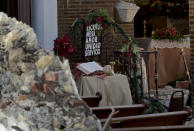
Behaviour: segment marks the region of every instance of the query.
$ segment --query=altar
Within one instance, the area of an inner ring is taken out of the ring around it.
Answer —
[[[149,38],[136,38],[136,40],[138,44],[138,46],[143,48],[146,50],[156,50],[158,51],[157,60],[158,83],[158,87],[163,87],[167,84],[174,81],[182,78],[186,76],[186,72],[183,59],[183,56],[181,56],[181,50],[183,50],[185,54],[186,61],[188,66],[190,65],[190,40],[188,36],[184,41],[180,42],[173,42],[166,40],[156,40]],[[155,89],[155,84],[154,80],[155,74],[155,59],[154,54],[150,54],[147,59],[147,66],[149,69],[148,73],[149,77],[149,84],[152,89]]]
[[[81,76],[77,83],[79,94],[81,96],[96,96],[94,95],[98,92],[102,94],[102,99],[99,104],[99,106],[106,106],[123,105],[127,105],[132,104],[132,100],[131,91],[129,86],[128,79],[126,75],[119,74],[115,74],[111,76],[106,76],[106,77],[102,79],[101,77],[97,76]]]

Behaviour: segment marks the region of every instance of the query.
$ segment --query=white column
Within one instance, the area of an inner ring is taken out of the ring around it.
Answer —
[[[52,50],[53,48],[53,40],[56,39],[58,33],[57,20],[57,0],[32,0],[32,26],[34,29],[37,35],[38,41],[41,47],[45,49]]]

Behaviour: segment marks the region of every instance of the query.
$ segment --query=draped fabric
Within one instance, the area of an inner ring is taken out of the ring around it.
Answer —
[[[181,54],[181,50],[183,49],[185,53],[185,56],[187,64],[190,68],[190,39],[187,35],[186,37],[186,40],[181,42],[173,42],[166,40],[156,40],[149,38],[136,38],[139,48],[140,47],[147,51],[156,50],[158,51],[157,62],[158,83],[158,87],[163,87],[167,84],[176,80],[186,77],[186,72],[184,64],[183,57]],[[154,54],[150,54],[150,55],[145,57],[146,64],[148,69],[148,73],[149,85],[151,89],[155,89],[155,59]]]
[[[112,76],[108,76],[103,79],[102,79],[98,76],[82,76],[77,82],[77,84],[80,96],[93,96],[98,92],[102,94],[102,99],[99,106],[109,106],[124,105],[128,105],[133,103],[131,93],[130,87],[129,85],[127,76],[119,74],[116,74]]]
[[[186,46],[184,48],[184,43],[176,43],[176,45],[182,46],[180,47],[172,47],[160,48],[156,47],[158,52],[157,66],[158,72],[158,87],[162,87],[169,83],[182,78],[185,77],[186,77],[186,73],[183,57],[181,54],[181,50],[184,50],[186,60],[188,67],[190,64],[190,48]],[[154,75],[155,73],[154,74],[155,65],[154,67],[155,60],[153,55],[150,55],[149,60],[149,69],[150,67],[149,74],[149,79],[150,87],[153,89],[155,89]],[[153,48],[150,49],[153,50]]]
[[[31,0],[18,0],[18,19],[23,22],[29,25],[31,25]]]

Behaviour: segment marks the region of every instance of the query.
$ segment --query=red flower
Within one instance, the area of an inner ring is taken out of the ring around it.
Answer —
[[[170,37],[172,37],[176,36],[176,29],[173,27],[172,29],[171,25],[167,31],[168,34],[169,32]]]
[[[162,31],[158,32],[157,31],[156,38],[159,39],[164,39],[177,40],[181,40],[185,37],[184,36],[180,34],[181,33],[177,31],[176,28],[170,25],[169,25],[167,29],[163,32]]]
[[[54,43],[58,45],[62,44],[62,40],[61,39],[57,39],[53,41],[55,42]]]
[[[170,31],[172,27],[171,26],[170,24],[168,27],[168,28]]]
[[[56,54],[61,56],[61,52],[62,44],[63,43],[61,39],[58,39],[54,40],[55,45],[54,43],[54,48],[53,49]]]
[[[97,18],[97,22],[102,23],[100,22],[104,22],[103,21],[102,17],[98,16]]]
[[[161,31],[163,32],[159,32],[158,34],[160,38],[164,38],[166,35],[166,31]]]
[[[54,48],[53,49],[56,55],[63,56],[68,59],[69,57],[69,53],[74,53],[75,51],[74,47],[73,49],[71,42],[70,44],[69,36],[67,33],[62,39],[58,39],[54,40],[55,44],[54,43]]]
[[[65,34],[62,40],[64,44],[65,43],[69,43],[70,42],[69,39],[69,35],[67,34]]]
[[[69,53],[75,53],[75,49],[73,48],[71,43],[65,43],[64,46],[64,52],[65,58],[69,59],[67,58],[69,58]]]
[[[176,30],[174,26],[172,29],[173,32],[176,32]]]
[[[172,31],[172,36],[176,36],[176,30],[173,26]]]

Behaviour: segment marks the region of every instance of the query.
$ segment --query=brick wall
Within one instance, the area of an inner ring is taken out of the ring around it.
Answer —
[[[129,37],[134,35],[134,26],[133,22],[129,23],[123,23],[119,22],[117,17],[116,12],[114,7],[117,0],[58,0],[58,36],[61,37],[70,30],[72,24],[76,18],[86,18],[86,17],[90,10],[95,9],[100,9],[104,8],[108,11],[110,16],[122,27]],[[113,54],[113,49],[118,48],[120,48],[122,43],[121,42],[119,39],[120,34],[118,33],[116,34],[118,34],[117,38],[112,36],[114,35],[107,31],[104,40],[104,44],[110,48],[105,50],[102,52],[107,52],[102,54],[106,54],[103,58],[109,57],[107,58],[109,59],[105,61],[109,61],[112,60]],[[80,41],[82,40],[79,38],[74,38],[78,41],[73,42],[73,46],[77,48],[81,48]],[[127,1],[133,2],[135,0],[124,0]],[[75,58],[78,60],[78,57]]]
[[[191,46],[191,64],[190,62],[191,66],[191,70],[192,84],[192,104],[193,112],[194,110],[194,0],[189,0],[189,26],[190,32],[191,44],[190,48]],[[194,115],[194,111],[193,113],[193,115]]]

